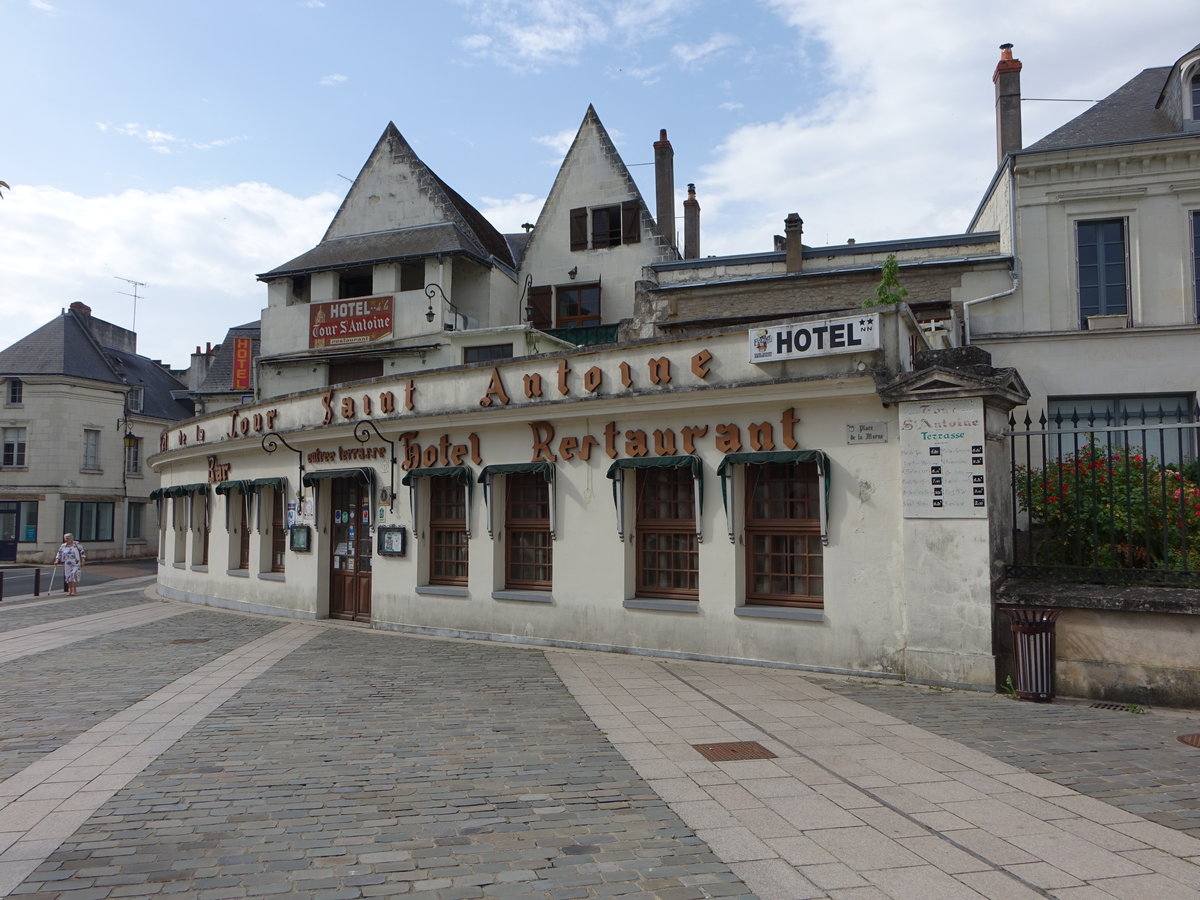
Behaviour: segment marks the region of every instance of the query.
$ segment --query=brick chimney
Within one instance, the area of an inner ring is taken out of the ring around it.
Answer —
[[[1022,149],[1021,95],[1020,74],[1023,64],[1012,56],[1012,43],[1000,44],[1001,54],[993,75],[995,90],[995,106],[997,165],[1004,160],[1006,154]]]
[[[90,307],[80,301],[73,301],[68,308],[80,318],[86,321],[90,320],[92,311]]]
[[[797,213],[792,212],[785,219],[786,271],[790,273],[802,271],[803,254],[802,238],[803,232],[803,221]]]
[[[688,183],[688,198],[683,202],[684,212],[684,248],[683,255],[684,259],[697,259],[700,255],[699,245],[700,239],[700,205],[696,199],[695,184]]]
[[[656,217],[659,230],[672,247],[676,246],[676,233],[674,217],[674,183],[673,148],[667,137],[667,129],[660,129],[660,138],[653,145],[654,153],[656,192]]]

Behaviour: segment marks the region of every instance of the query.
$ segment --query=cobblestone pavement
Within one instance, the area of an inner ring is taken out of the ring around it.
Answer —
[[[1000,694],[942,690],[901,683],[829,678],[818,681],[823,687],[939,735],[953,739],[1023,769],[1136,814],[1200,838],[1200,749],[1177,741],[1179,735],[1200,734],[1200,712],[1152,709],[1139,713],[1123,709],[1095,709],[1086,701],[1059,700],[1051,704],[1015,702]]]
[[[371,897],[707,898],[878,900],[917,898],[1200,898],[1200,842],[1189,835],[1195,748],[1170,745],[1179,724],[1200,732],[1200,716],[1157,712],[1139,716],[1067,705],[1037,706],[994,697],[761,668],[411,637],[335,623],[274,619],[167,603],[177,615],[107,633],[83,634],[100,598],[153,612],[140,586],[121,595],[0,609],[0,626],[12,641],[53,621],[72,631],[75,642],[0,664],[0,896],[72,900],[173,896],[212,900],[280,895],[335,900]],[[710,762],[694,744],[757,741],[772,758]],[[1099,741],[1098,755],[1081,755],[1078,744]]]

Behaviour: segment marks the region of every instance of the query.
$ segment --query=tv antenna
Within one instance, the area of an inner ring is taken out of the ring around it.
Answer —
[[[137,302],[139,298],[138,292],[138,288],[147,286],[148,284],[131,279],[118,276],[112,276],[118,280],[124,281],[132,287],[132,292],[119,291],[118,293],[133,297],[133,321],[131,331],[136,332],[136,312]]]

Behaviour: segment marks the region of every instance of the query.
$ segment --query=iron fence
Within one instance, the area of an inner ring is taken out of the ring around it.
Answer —
[[[1009,576],[1094,583],[1200,587],[1200,480],[1197,469],[1197,442],[1200,437],[1200,408],[1192,401],[1154,408],[1109,405],[1100,410],[1043,413],[1035,422],[1027,411],[1022,424],[1010,415],[1012,518],[1012,549],[1007,568]]]

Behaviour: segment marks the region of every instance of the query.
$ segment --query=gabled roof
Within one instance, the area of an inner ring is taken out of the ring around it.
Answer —
[[[260,336],[261,332],[260,321],[256,321],[229,328],[224,339],[216,353],[205,379],[196,393],[201,394],[230,393],[236,390],[232,387],[234,338],[247,337],[252,341],[251,366],[255,366],[260,354]],[[236,393],[248,393],[239,388]]]
[[[59,375],[115,384],[123,383],[104,351],[73,312],[65,310],[62,314],[18,341],[0,353],[0,375]]]
[[[1180,134],[1180,130],[1157,106],[1164,84],[1173,68],[1169,66],[1146,69],[1117,90],[1083,113],[1020,152],[1035,152],[1147,139]]]
[[[314,249],[258,277],[268,279],[301,272],[443,253],[465,252],[487,263],[494,261],[513,269],[513,260],[506,240],[484,216],[440,178],[418,157],[393,123],[389,122],[320,241]]]
[[[550,230],[543,227],[549,216],[553,214],[564,193],[568,191],[575,168],[575,157],[581,153],[583,144],[588,138],[590,132],[594,132],[602,153],[613,169],[613,174],[624,183],[630,197],[636,199],[640,205],[642,223],[651,229],[656,236],[664,237],[658,223],[651,217],[639,189],[595,110],[593,105],[589,104],[575,137],[557,173],[555,180],[539,213],[536,225],[525,248],[523,259],[528,259],[541,234]],[[673,241],[664,238],[666,244],[673,247]],[[595,184],[589,183],[588,188],[594,192]]]
[[[71,311],[65,312],[18,341],[0,353],[0,376],[43,376],[85,379],[118,387],[143,387],[142,415],[177,421],[192,415],[191,404],[175,399],[174,392],[184,393],[186,387],[160,364],[139,354],[100,345],[86,325],[86,319]]]

